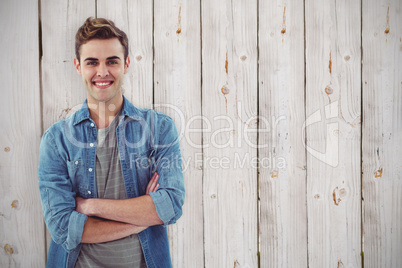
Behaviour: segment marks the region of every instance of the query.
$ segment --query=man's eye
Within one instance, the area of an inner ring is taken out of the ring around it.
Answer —
[[[98,63],[96,62],[87,62],[87,65],[96,65]]]
[[[117,64],[117,61],[112,60],[108,62],[109,64],[114,65],[112,64]]]

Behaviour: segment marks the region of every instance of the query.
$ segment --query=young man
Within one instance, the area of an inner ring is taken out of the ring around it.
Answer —
[[[123,96],[121,87],[123,76],[127,73],[130,62],[128,55],[128,40],[126,34],[120,30],[110,20],[88,18],[76,33],[76,57],[74,63],[78,73],[82,78],[87,91],[87,99],[80,110],[65,119],[54,124],[43,135],[40,150],[39,173],[39,185],[44,217],[52,238],[49,250],[47,267],[171,267],[166,225],[174,223],[181,216],[185,193],[177,131],[171,118],[165,115],[152,110],[136,108]]]

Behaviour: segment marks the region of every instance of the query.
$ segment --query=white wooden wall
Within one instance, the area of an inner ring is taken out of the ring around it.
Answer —
[[[185,172],[186,197],[183,216],[175,225],[168,226],[173,267],[402,267],[402,261],[402,0],[276,0],[191,0],[155,1],[139,0],[1,0],[0,7],[2,65],[0,71],[2,83],[0,105],[0,267],[45,267],[49,236],[46,232],[40,205],[37,180],[38,150],[42,132],[80,106],[86,95],[81,79],[73,67],[75,32],[88,16],[110,18],[129,35],[131,66],[123,85],[126,96],[137,106],[156,109],[172,116],[182,136],[181,146]]]

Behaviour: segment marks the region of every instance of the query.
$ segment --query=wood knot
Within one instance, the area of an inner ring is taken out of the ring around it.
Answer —
[[[136,60],[139,61],[143,58],[141,57],[143,56],[139,55],[137,57],[136,55]]]
[[[286,28],[284,28],[281,30],[281,34],[285,34],[286,32]]]
[[[347,55],[344,57],[345,61],[349,61],[350,60],[350,56],[348,55]]]
[[[325,89],[326,94],[330,95],[331,94],[333,93],[333,89],[331,87],[327,86]]]
[[[339,129],[335,129],[334,131],[333,129],[333,134],[334,136],[338,136],[339,134]]]
[[[221,92],[225,95],[229,93],[231,91],[225,86],[224,85],[221,89]]]
[[[382,177],[383,169],[382,168],[376,171],[375,172],[375,178],[381,178]]]
[[[243,61],[244,61],[248,58],[244,55],[239,58]]]
[[[334,203],[337,207],[338,206],[342,199],[342,198],[346,196],[346,190],[343,188],[342,188],[338,190],[338,187],[336,187],[333,192],[333,197]]]
[[[278,177],[279,172],[277,171],[279,170],[275,170],[271,173],[271,177],[273,178]]]
[[[178,34],[182,33],[181,32],[181,28],[178,28],[176,32]]]
[[[240,267],[241,266],[237,259],[234,261],[234,268]]]
[[[216,199],[216,194],[212,194],[211,197],[212,199]]]
[[[18,208],[19,203],[18,200],[13,200],[12,204],[11,202],[11,207],[14,208]]]
[[[391,29],[387,28],[386,29],[384,32],[385,34],[389,34],[390,30]]]
[[[10,147],[5,147],[4,150],[6,152],[10,152]]]
[[[14,253],[14,251],[12,247],[10,245],[6,244],[5,243],[4,249],[5,253],[10,254],[10,255]]]

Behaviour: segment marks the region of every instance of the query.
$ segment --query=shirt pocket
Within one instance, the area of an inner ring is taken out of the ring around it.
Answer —
[[[71,161],[67,161],[68,173],[73,185],[73,191],[79,196],[83,197],[87,197],[88,189],[88,182],[85,178],[85,168],[84,161],[81,159],[76,159]]]

